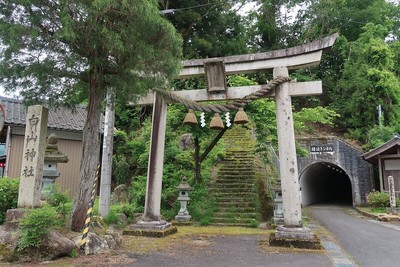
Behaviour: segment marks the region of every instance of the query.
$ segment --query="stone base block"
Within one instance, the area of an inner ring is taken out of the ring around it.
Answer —
[[[171,223],[168,222],[164,220],[154,221],[150,221],[140,220],[135,224],[134,224],[129,227],[133,230],[156,230],[163,230],[168,228],[171,227]]]
[[[6,230],[13,230],[17,229],[19,224],[19,220],[23,218],[26,212],[26,209],[18,208],[16,209],[11,209],[7,210],[6,214],[5,227]]]
[[[323,247],[319,238],[315,235],[314,234],[312,239],[306,239],[286,238],[278,238],[275,233],[270,234],[269,244],[272,246],[283,247],[287,247],[303,249],[310,249],[321,250],[324,248]]]
[[[181,215],[177,214],[179,215],[175,216],[175,220],[177,221],[184,222],[190,221],[192,217],[191,215]]]
[[[142,230],[138,229],[134,230],[125,230],[123,231],[123,235],[141,236],[150,237],[156,237],[158,238],[167,236],[173,234],[177,232],[177,227],[173,226],[169,226],[171,227],[161,230]]]
[[[155,221],[147,221],[141,220],[134,224],[128,227],[132,230],[127,230],[123,231],[124,236],[125,235],[144,236],[153,237],[163,237],[177,232],[177,228],[170,223],[163,220]]]
[[[193,224],[193,222],[191,221],[171,221],[172,225],[175,226],[189,226]]]
[[[296,239],[312,239],[314,238],[314,234],[312,233],[310,228],[306,227],[294,227],[282,226],[278,226],[276,229],[276,238]]]

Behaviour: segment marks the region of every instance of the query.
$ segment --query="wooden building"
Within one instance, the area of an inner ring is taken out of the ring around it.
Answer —
[[[67,191],[71,197],[74,195],[79,184],[79,172],[81,160],[82,146],[82,132],[86,117],[87,112],[85,106],[79,106],[74,110],[62,107],[55,109],[49,109],[47,136],[54,132],[59,137],[58,146],[59,150],[69,157],[69,162],[58,164],[60,173],[60,177],[56,179],[56,183],[60,184],[61,191]],[[4,127],[1,133],[0,142],[0,175],[14,178],[20,177],[25,130],[26,108],[20,100],[0,97],[5,113],[5,120]]]
[[[379,168],[379,172],[380,192],[389,192],[388,179],[389,176],[393,176],[396,195],[396,197],[400,198],[400,136],[395,135],[392,139],[380,146],[364,154],[363,157],[365,160],[373,164]]]

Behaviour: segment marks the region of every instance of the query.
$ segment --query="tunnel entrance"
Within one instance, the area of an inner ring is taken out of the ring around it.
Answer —
[[[343,169],[332,163],[320,162],[311,165],[306,169],[303,172],[300,177],[300,183],[301,187],[302,203],[303,207],[306,206],[319,203],[326,203],[344,205],[353,205],[352,194],[352,186],[350,180],[350,178]]]

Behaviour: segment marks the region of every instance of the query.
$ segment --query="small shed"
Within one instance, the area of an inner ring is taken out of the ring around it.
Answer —
[[[380,192],[389,192],[388,180],[388,176],[393,176],[394,180],[395,189],[396,197],[400,197],[400,135],[395,135],[392,139],[380,146],[366,153],[362,156],[365,160],[378,167],[379,171]]]

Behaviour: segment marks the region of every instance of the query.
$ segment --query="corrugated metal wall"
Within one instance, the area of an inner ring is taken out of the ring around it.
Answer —
[[[66,163],[62,163],[58,164],[59,169],[60,173],[60,177],[56,180],[60,187],[62,191],[67,191],[70,197],[73,197],[76,191],[79,184],[79,170],[81,161],[82,143],[81,141],[59,139],[58,146],[59,150],[63,153],[68,156],[70,162]],[[20,177],[21,170],[22,156],[23,150],[24,136],[12,135],[10,157],[7,161],[8,167],[8,176],[13,178]]]
[[[58,146],[59,150],[63,153],[68,156],[69,162],[67,163],[59,163],[58,165],[60,172],[60,177],[56,180],[60,185],[62,191],[68,191],[69,197],[74,197],[74,196],[79,185],[79,171],[81,162],[82,146],[82,142],[73,140],[65,140],[59,139]]]
[[[10,152],[9,159],[6,159],[6,164],[8,164],[8,172],[7,176],[14,178],[19,177],[20,177],[21,171],[22,157],[24,141],[24,136],[15,135],[11,135],[11,147]]]

